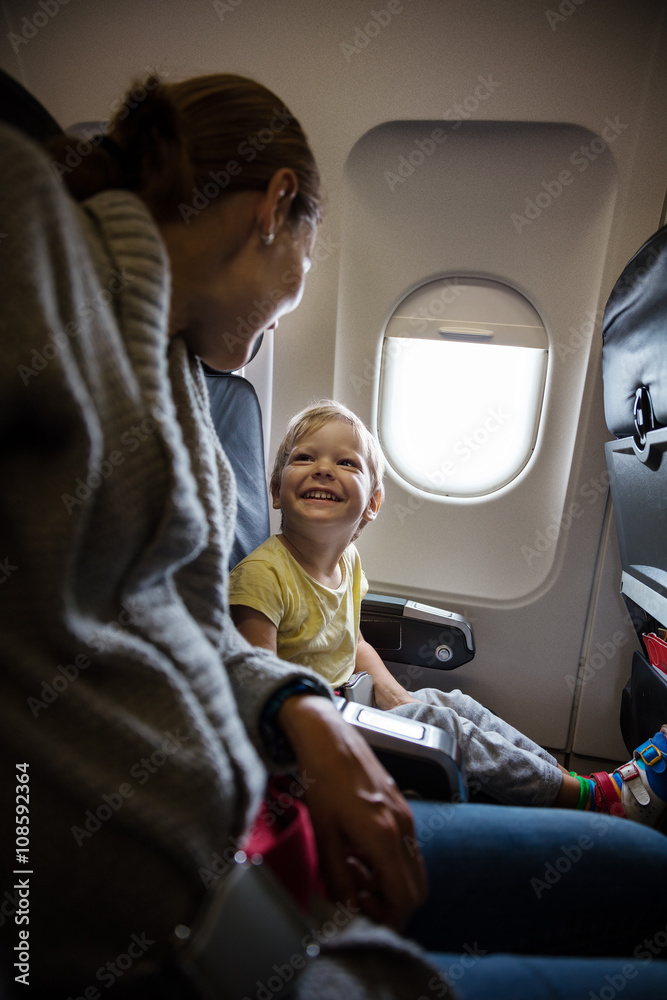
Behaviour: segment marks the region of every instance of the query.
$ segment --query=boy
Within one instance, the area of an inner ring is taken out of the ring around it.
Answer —
[[[291,422],[277,453],[270,484],[274,508],[282,510],[281,532],[262,544],[233,570],[230,577],[230,605],[237,628],[254,645],[269,649],[282,659],[314,669],[335,688],[348,681],[353,672],[367,671],[373,679],[377,707],[441,727],[457,737],[468,772],[486,792],[507,803],[536,806],[547,805],[612,812],[656,826],[662,817],[667,797],[667,775],[662,755],[667,759],[667,726],[634,755],[643,754],[608,776],[604,771],[588,778],[566,772],[553,756],[462,692],[427,688],[410,694],[397,681],[359,631],[360,607],[368,587],[354,542],[365,525],[376,518],[382,502],[384,464],[380,447],[364,424],[352,412],[336,402],[326,400],[303,410]]]

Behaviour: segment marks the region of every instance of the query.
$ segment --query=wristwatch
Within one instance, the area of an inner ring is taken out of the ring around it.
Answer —
[[[302,677],[293,680],[275,691],[266,704],[260,716],[259,729],[268,756],[278,764],[287,764],[294,760],[294,753],[292,747],[277,721],[277,715],[280,708],[287,699],[299,694],[313,694],[328,697],[330,692],[321,683],[309,678]]]

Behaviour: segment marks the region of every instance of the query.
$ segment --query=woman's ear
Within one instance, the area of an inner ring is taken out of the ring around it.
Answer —
[[[375,520],[379,511],[382,501],[382,495],[381,491],[377,491],[372,495],[362,516],[362,519],[367,522]]]
[[[270,244],[278,232],[288,219],[292,202],[298,191],[298,182],[296,174],[291,168],[281,168],[275,172],[271,178],[260,209],[259,217],[260,235],[266,245]]]

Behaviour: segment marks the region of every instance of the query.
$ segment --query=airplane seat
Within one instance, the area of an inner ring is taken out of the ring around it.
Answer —
[[[235,537],[229,561],[230,570],[270,535],[268,494],[265,480],[263,426],[259,401],[251,382],[237,374],[219,372],[203,364],[210,401],[213,422],[235,474],[237,489],[237,515]]]
[[[630,678],[622,694],[621,731],[629,752],[656,732],[667,719],[667,515],[665,500],[667,496],[667,247],[667,226],[662,227],[645,242],[626,266],[615,285],[606,306],[603,319],[603,369],[605,417],[609,429],[617,439],[606,444],[606,454],[622,567],[621,592],[643,649],[633,654]]]
[[[336,702],[346,721],[358,727],[403,792],[424,799],[465,801],[467,794],[459,747],[454,737],[434,727],[385,713],[374,707],[370,677],[366,674],[356,676],[351,683],[342,687]],[[238,521],[230,568],[269,536],[268,492],[264,467],[264,447],[261,409],[253,385],[237,373],[222,373],[203,364],[210,400],[214,426],[236,476]],[[364,614],[372,618],[377,630],[372,636],[364,625],[364,635],[371,641],[380,637],[380,645],[389,646],[392,655],[408,658],[411,650],[425,661],[437,647],[445,664],[465,662],[475,654],[470,624],[461,616],[403,600],[369,594]],[[428,642],[429,630],[435,630],[436,639]]]

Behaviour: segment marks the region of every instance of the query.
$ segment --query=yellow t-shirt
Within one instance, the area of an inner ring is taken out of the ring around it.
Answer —
[[[354,671],[361,602],[368,590],[368,584],[355,546],[351,544],[344,552],[339,563],[342,574],[342,584],[335,590],[322,585],[306,572],[277,537],[272,536],[237,565],[230,573],[229,590],[230,604],[245,605],[266,615],[277,628],[277,652],[279,657],[294,664],[310,667],[334,687],[346,682]]]

